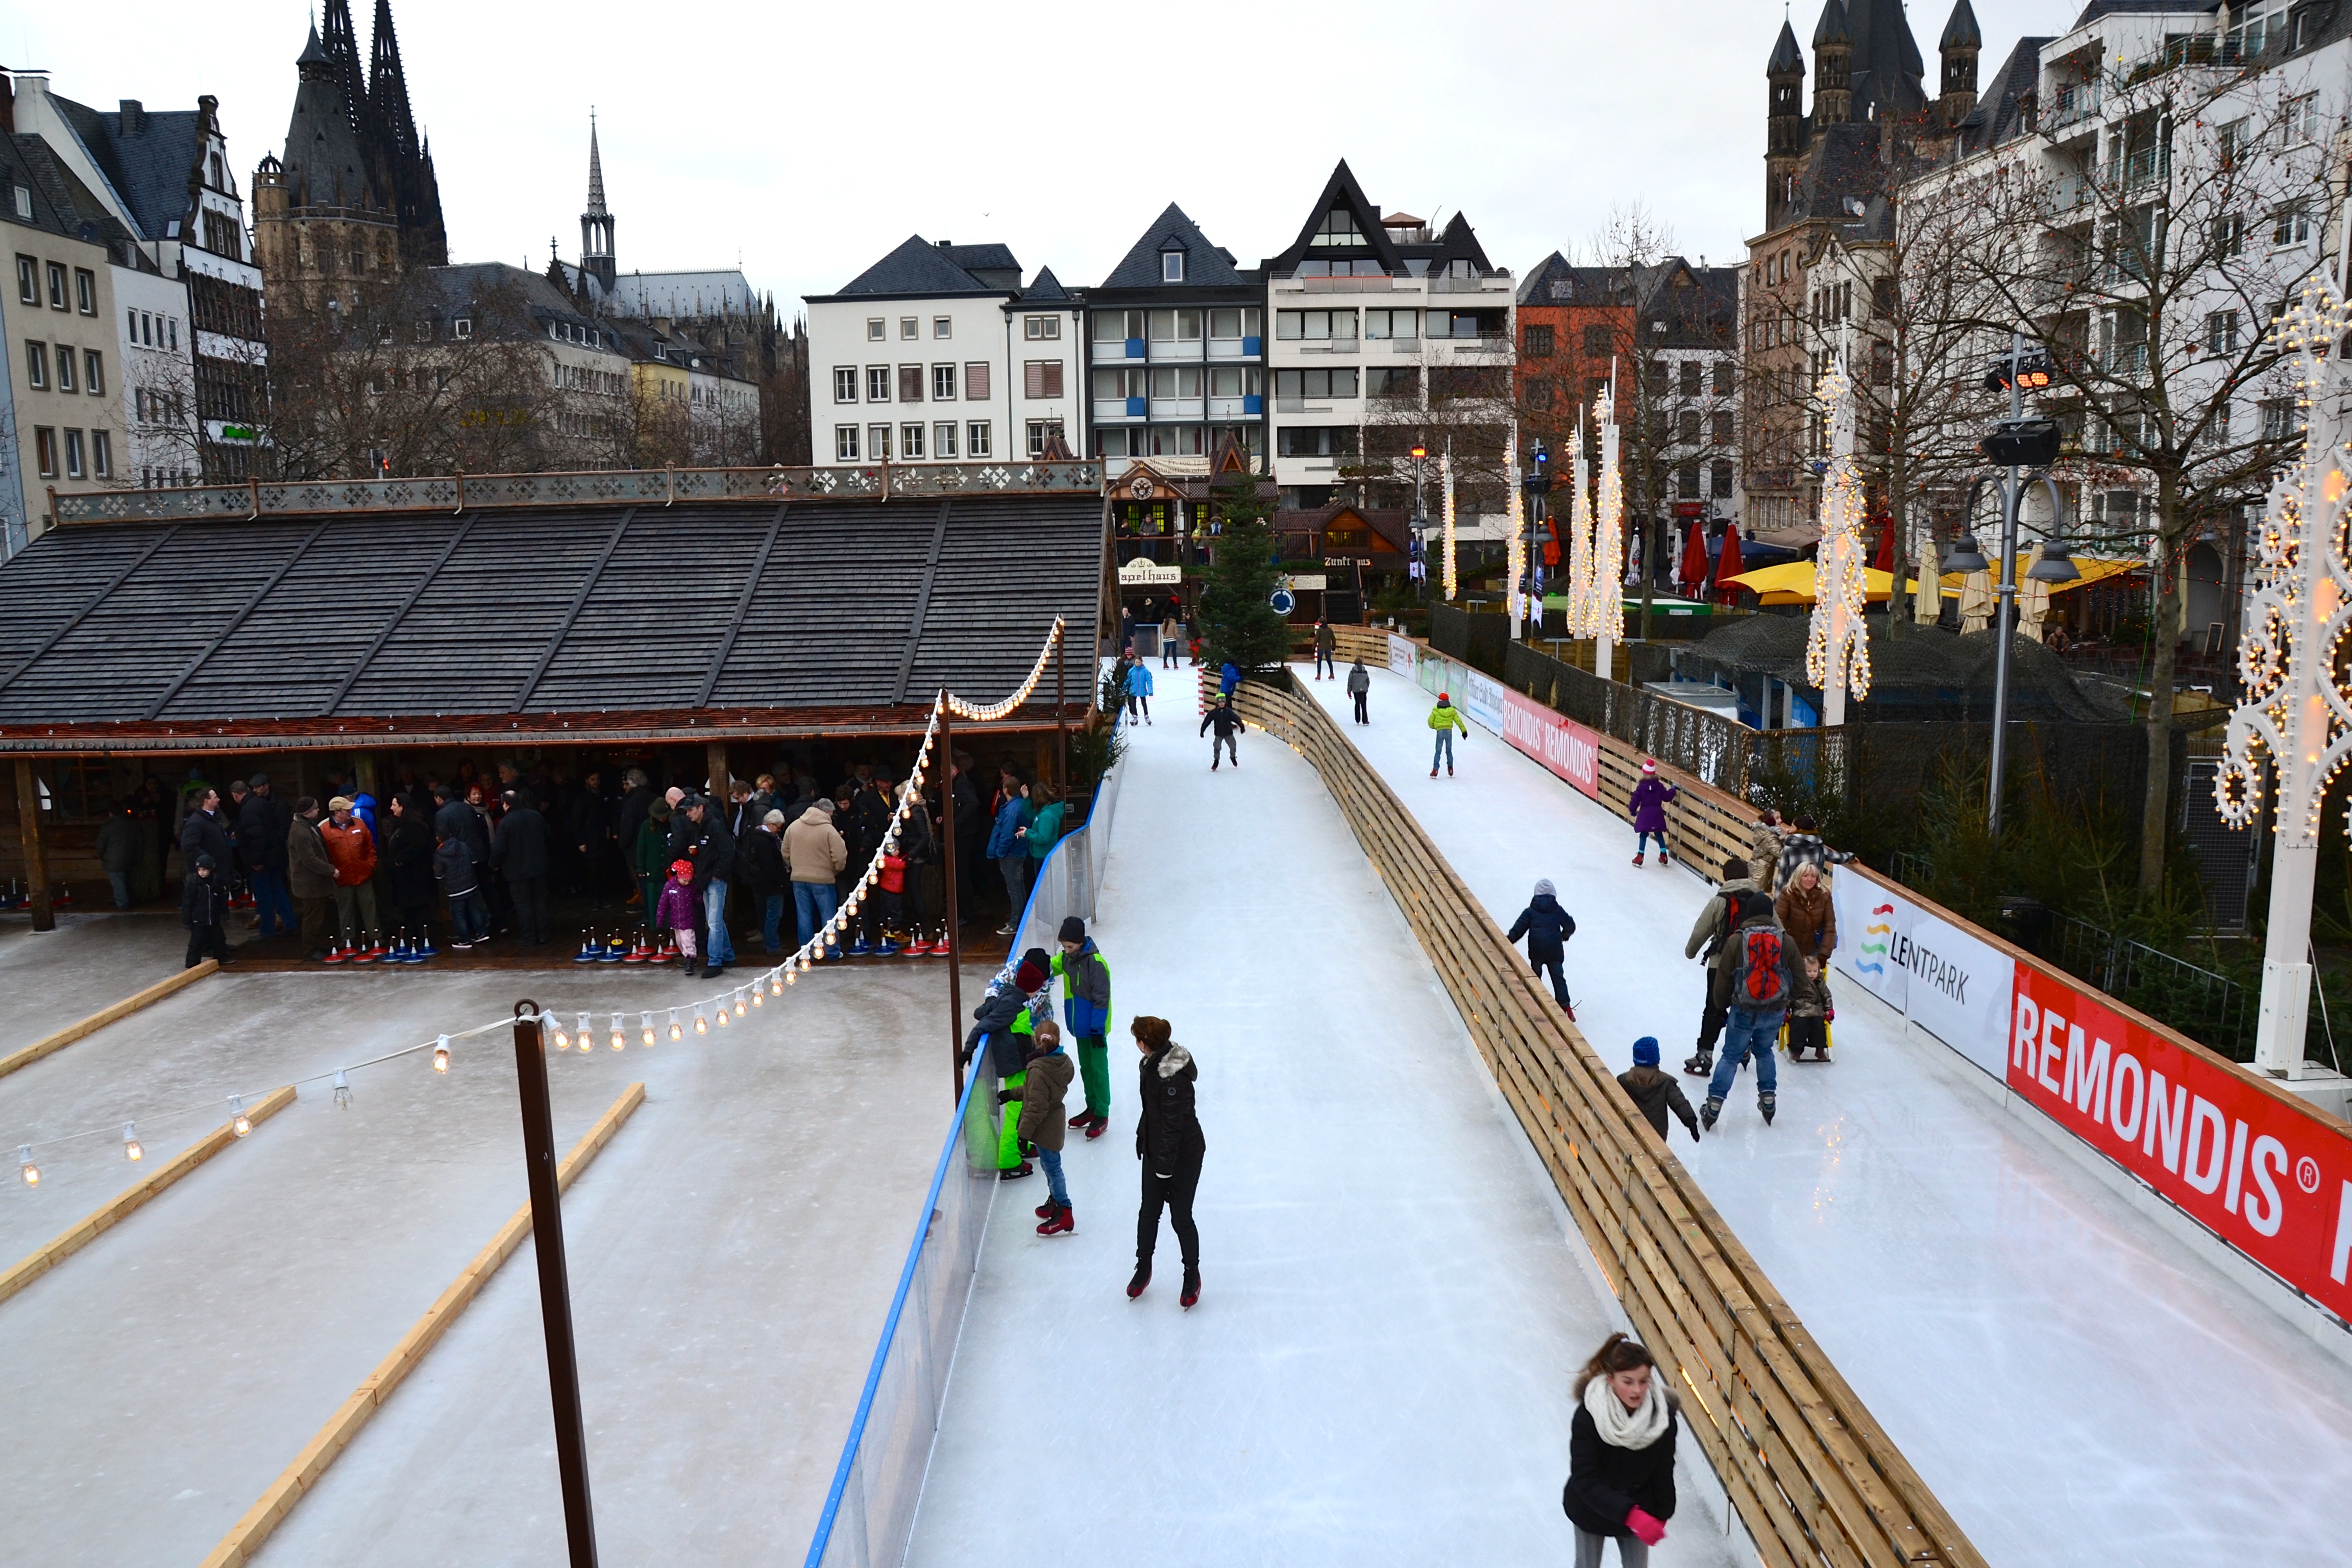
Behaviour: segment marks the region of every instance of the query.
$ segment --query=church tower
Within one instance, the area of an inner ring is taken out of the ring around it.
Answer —
[[[1767,229],[1779,227],[1789,193],[1806,150],[1802,94],[1806,66],[1793,30],[1785,20],[1768,64]]]
[[[409,264],[433,266],[447,264],[446,240],[430,156],[414,121],[389,1],[376,0],[365,115],[368,139],[383,168],[383,178],[400,226],[402,257]]]
[[[1982,36],[1969,0],[1958,0],[1940,40],[1941,77],[1938,108],[1947,125],[1956,124],[1974,109],[1978,97],[1978,67]]]
[[[1843,124],[1850,119],[1852,108],[1851,79],[1852,46],[1847,8],[1844,0],[1826,0],[1812,42],[1819,74],[1814,89],[1814,121],[1817,125]]]
[[[614,287],[616,275],[614,220],[607,206],[595,124],[593,110],[587,203],[580,219],[582,234],[581,271],[598,279],[607,297]]]

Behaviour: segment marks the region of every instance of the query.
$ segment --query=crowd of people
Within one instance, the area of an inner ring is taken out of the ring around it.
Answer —
[[[160,896],[170,847],[181,855],[183,921],[190,932],[188,963],[234,961],[226,928],[241,911],[257,941],[294,932],[306,960],[373,962],[399,951],[470,950],[498,940],[533,949],[551,942],[551,902],[567,900],[599,942],[625,929],[707,977],[736,962],[736,930],[771,956],[804,945],[834,917],[907,809],[882,864],[880,883],[824,959],[929,951],[929,935],[944,945],[946,837],[955,836],[960,923],[971,924],[983,897],[983,860],[994,860],[1009,905],[1000,934],[1010,934],[1038,864],[1062,835],[1067,807],[1055,786],[1011,765],[990,770],[986,784],[969,752],[957,752],[945,801],[935,779],[908,782],[887,766],[859,762],[828,791],[805,766],[730,781],[723,794],[683,784],[657,790],[645,767],[588,768],[571,775],[460,761],[446,778],[404,769],[383,795],[327,770],[320,793],[285,798],[266,773],[231,782],[226,795],[198,775],[184,784],[176,811],[152,777],[107,818],[96,843],[118,909]]]

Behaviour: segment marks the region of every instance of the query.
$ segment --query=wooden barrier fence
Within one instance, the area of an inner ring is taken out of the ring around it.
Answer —
[[[1683,1391],[1685,1420],[1769,1568],[1979,1567],[1984,1561],[1831,1363],[1686,1171],[1644,1121],[1591,1046],[1567,1019],[1398,798],[1314,699],[1296,688],[1244,683],[1236,700],[1248,722],[1286,742],[1315,766],[1431,959],[1477,1046],[1636,1329]],[[1683,842],[1694,851],[1722,847],[1727,828],[1717,792],[1685,785],[1678,814]]]

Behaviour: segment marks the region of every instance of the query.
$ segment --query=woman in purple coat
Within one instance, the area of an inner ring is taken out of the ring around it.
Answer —
[[[1656,837],[1661,866],[1668,864],[1665,805],[1676,797],[1677,791],[1660,778],[1654,759],[1645,758],[1642,763],[1641,777],[1630,795],[1629,806],[1637,836],[1637,852],[1633,863],[1638,867],[1645,863],[1648,838]]]

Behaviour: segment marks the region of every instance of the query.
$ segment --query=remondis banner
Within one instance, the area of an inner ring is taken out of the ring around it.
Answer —
[[[1591,798],[1599,799],[1598,759],[1600,743],[1596,733],[1514,690],[1504,688],[1502,735],[1508,744],[1535,759]]]

